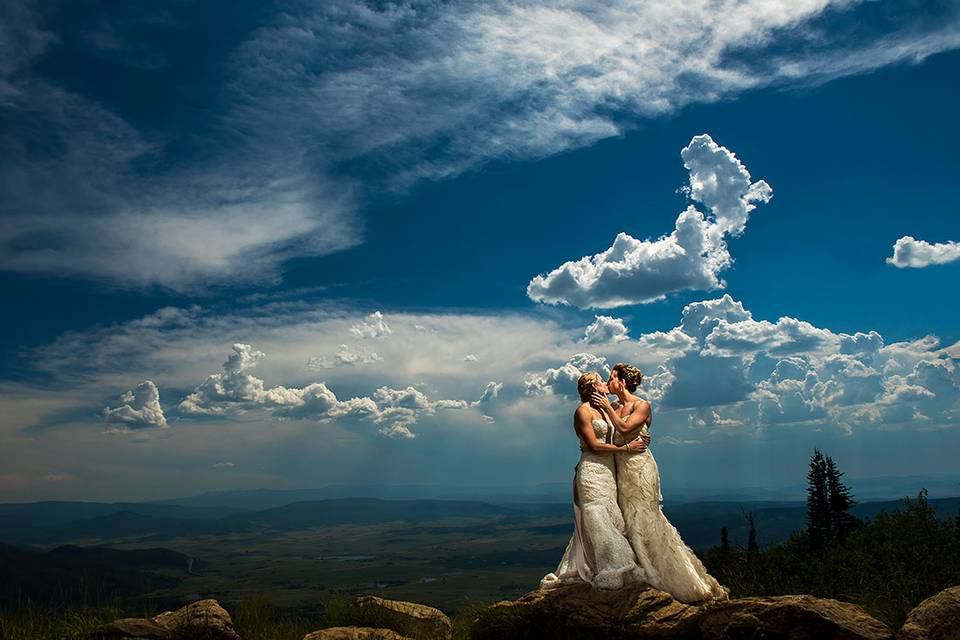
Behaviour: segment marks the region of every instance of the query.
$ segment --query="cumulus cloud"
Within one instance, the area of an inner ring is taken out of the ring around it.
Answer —
[[[597,315],[594,322],[586,328],[583,342],[590,344],[618,342],[628,339],[628,331],[622,319],[614,318],[609,316]]]
[[[692,205],[678,215],[673,233],[654,240],[638,240],[624,232],[618,234],[612,246],[603,252],[565,263],[547,274],[534,277],[528,285],[527,294],[533,301],[582,307],[609,308],[630,304],[648,303],[663,299],[670,293],[687,290],[714,290],[726,286],[718,274],[733,263],[724,237],[741,235],[756,202],[769,202],[773,191],[764,180],[754,182],[746,168],[732,152],[714,142],[708,134],[694,137],[681,153],[689,178],[688,193],[692,199],[705,205],[712,214],[708,218]]]
[[[917,240],[910,236],[903,236],[894,243],[892,256],[887,258],[886,262],[899,268],[921,268],[936,264],[944,264],[955,261],[960,260],[960,243],[951,241],[943,243],[930,243],[923,240]]]
[[[155,383],[149,380],[145,380],[134,389],[124,393],[119,397],[120,404],[114,407],[106,406],[103,411],[103,415],[108,422],[120,423],[129,428],[168,427],[167,422],[162,408],[159,401],[159,392]]]
[[[474,354],[467,354],[463,359],[464,362],[476,362],[478,361],[478,357]]]
[[[358,348],[353,348],[345,344],[341,344],[338,351],[334,356],[332,360],[323,356],[310,358],[306,365],[308,369],[327,369],[334,368],[338,366],[355,366],[372,364],[382,362],[383,358],[377,353],[366,349],[362,347]]]
[[[264,411],[278,419],[314,420],[320,422],[350,418],[369,421],[379,426],[379,432],[388,437],[410,439],[416,437],[409,427],[425,416],[434,416],[439,409],[467,409],[475,405],[464,400],[432,399],[411,385],[404,388],[379,387],[370,397],[363,396],[340,400],[325,382],[315,382],[302,387],[277,386],[269,388],[251,372],[265,356],[263,352],[253,349],[250,345],[238,343],[233,345],[233,351],[218,373],[211,374],[180,403],[179,409],[186,414],[218,416],[243,414],[253,410]]]
[[[847,431],[866,425],[904,425],[913,422],[954,423],[960,410],[960,365],[934,336],[886,345],[878,332],[837,333],[794,318],[782,317],[775,322],[754,319],[749,311],[727,294],[720,298],[688,304],[684,309],[681,324],[668,332],[658,332],[649,342],[680,341],[679,334],[685,335],[690,346],[666,358],[650,382],[644,381],[644,392],[667,407],[691,409],[692,427],[720,429],[788,424],[833,425]]]
[[[523,380],[524,394],[530,396],[544,395],[577,396],[576,383],[580,376],[590,371],[594,371],[603,376],[609,375],[609,367],[605,358],[589,353],[579,353],[570,357],[567,362],[556,368],[549,368],[544,371],[527,373]]]
[[[493,401],[498,397],[503,387],[503,383],[494,381],[490,381],[485,387],[481,397],[477,400],[472,402],[470,406],[476,406]]]
[[[366,339],[383,340],[393,332],[386,322],[383,315],[380,311],[375,311],[366,318],[353,325],[350,329],[350,333],[357,338],[362,339]]]

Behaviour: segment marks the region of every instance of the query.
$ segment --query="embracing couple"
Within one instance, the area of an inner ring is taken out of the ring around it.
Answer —
[[[574,477],[574,533],[556,570],[542,579],[541,588],[582,581],[603,589],[617,589],[628,583],[644,583],[669,593],[677,600],[688,603],[729,597],[729,590],[707,573],[703,565],[662,512],[659,472],[651,451],[647,448],[652,415],[650,403],[633,394],[643,379],[637,367],[621,363],[614,366],[607,381],[595,372],[583,374],[578,381],[579,405],[574,414],[574,427],[580,441],[581,454]],[[608,395],[616,395],[617,401],[611,405]]]

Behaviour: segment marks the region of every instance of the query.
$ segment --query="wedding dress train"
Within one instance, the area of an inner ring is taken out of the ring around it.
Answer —
[[[662,499],[658,466],[649,447],[641,453],[615,452],[618,503],[626,526],[626,535],[644,575],[644,580],[654,587],[669,593],[677,600],[688,603],[712,599],[724,599],[729,597],[729,590],[708,574],[702,563],[681,538],[677,530],[664,515],[660,503]],[[647,434],[647,424],[625,435],[618,433],[614,434],[614,443],[619,444]]]
[[[590,452],[581,442],[581,453],[574,477],[574,533],[556,570],[541,579],[541,589],[571,582],[586,581],[598,588],[618,589],[628,582],[642,581],[642,573],[636,562],[634,552],[625,536],[625,524],[617,499],[614,453],[601,454]],[[592,424],[597,440],[610,442],[611,427],[603,420],[593,419]]]

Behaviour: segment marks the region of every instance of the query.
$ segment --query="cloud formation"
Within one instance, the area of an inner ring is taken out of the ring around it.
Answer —
[[[712,214],[707,217],[692,205],[678,215],[674,231],[655,240],[637,240],[625,232],[619,233],[611,247],[603,252],[566,263],[546,274],[534,277],[527,286],[528,297],[537,302],[597,308],[610,308],[629,304],[648,303],[663,299],[670,293],[687,290],[714,290],[726,286],[718,274],[733,263],[724,237],[743,234],[750,214],[758,202],[769,202],[773,191],[763,179],[753,182],[746,168],[732,152],[714,142],[708,134],[694,137],[681,153],[689,178],[688,193],[692,199],[705,205]]]
[[[288,258],[333,253],[363,242],[358,205],[372,191],[405,188],[417,180],[446,178],[495,160],[537,159],[624,133],[640,120],[671,114],[690,104],[712,102],[763,86],[819,82],[903,61],[914,62],[960,45],[957,10],[948,5],[933,19],[874,2],[751,0],[735,5],[616,1],[429,3],[373,5],[356,0],[257,6],[262,22],[231,51],[209,51],[223,77],[203,77],[211,100],[159,129],[150,117],[115,105],[116,95],[65,87],[45,75],[41,60],[79,55],[92,62],[90,74],[110,73],[119,65],[140,70],[179,59],[159,43],[207,52],[211,43],[188,39],[207,30],[181,28],[191,13],[177,5],[166,8],[171,19],[150,22],[158,38],[146,38],[100,5],[64,24],[57,3],[9,2],[0,38],[9,45],[0,50],[0,113],[8,125],[2,133],[0,270],[94,278],[126,286],[191,290],[219,282],[275,282]],[[615,247],[666,260],[672,247],[696,251],[703,224],[693,212],[679,220],[674,240],[643,244],[624,234]],[[720,265],[692,265],[675,273],[676,282],[632,290],[627,299],[653,299],[677,288],[715,289]],[[609,306],[626,302],[598,292],[570,304]],[[735,236],[739,218],[734,210],[720,222]],[[179,83],[192,69],[175,68],[167,76]],[[710,207],[711,185],[706,181],[699,196]],[[361,181],[350,168],[367,167]]]
[[[644,391],[664,407],[693,410],[691,424],[701,428],[727,429],[748,426],[757,430],[780,424],[832,424],[848,431],[865,426],[885,426],[917,423],[954,424],[960,417],[960,360],[939,347],[939,340],[933,336],[887,345],[877,332],[847,334],[816,327],[807,322],[785,316],[774,322],[759,320],[727,294],[720,298],[689,304],[684,309],[680,326],[656,336],[659,343],[672,334],[683,334],[688,340],[672,339],[675,349],[644,384]]]
[[[565,397],[575,397],[577,393],[576,383],[580,376],[591,371],[599,373],[603,376],[609,375],[609,366],[604,357],[588,353],[577,353],[571,357],[563,364],[555,368],[549,368],[544,371],[528,373],[524,376],[523,383],[524,394],[529,396],[550,395],[557,395]]]
[[[583,342],[590,344],[606,343],[623,341],[628,339],[628,331],[622,319],[601,315],[597,315],[593,323],[586,327]]]
[[[132,429],[154,427],[167,428],[167,422],[162,408],[159,401],[159,392],[157,387],[151,380],[145,380],[134,389],[124,393],[119,397],[120,404],[114,407],[107,406],[103,410],[103,415],[108,422],[120,423],[126,428]]]
[[[251,372],[265,356],[263,352],[253,349],[250,345],[238,343],[233,345],[233,352],[224,363],[220,372],[211,374],[180,403],[179,410],[186,414],[214,416],[240,415],[253,410],[264,412],[281,419],[311,420],[319,422],[350,418],[371,421],[379,426],[379,434],[393,438],[413,439],[415,435],[410,429],[421,417],[435,415],[438,409],[466,409],[474,405],[464,400],[430,400],[424,393],[412,386],[398,389],[382,386],[375,390],[371,397],[363,396],[340,400],[325,382],[313,382],[301,388],[284,386],[266,387],[264,381]]]
[[[350,328],[350,333],[357,338],[362,339],[372,339],[381,341],[391,334],[392,330],[386,322],[383,315],[380,311],[375,311],[368,316],[365,320],[361,320]]]
[[[362,347],[358,348],[353,348],[345,344],[341,344],[337,352],[331,360],[324,356],[312,357],[307,361],[307,369],[327,369],[339,366],[355,366],[372,364],[382,362],[383,358],[377,353],[366,349]]]
[[[899,268],[921,268],[937,264],[944,264],[960,260],[960,243],[951,241],[943,243],[931,243],[921,240],[917,240],[910,236],[903,236],[894,243],[892,256],[887,258],[886,262]]]

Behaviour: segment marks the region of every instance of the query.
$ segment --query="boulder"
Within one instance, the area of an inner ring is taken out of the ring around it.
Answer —
[[[892,630],[856,605],[831,599],[822,599],[807,595],[788,595],[786,596],[741,598],[714,603],[706,608],[700,621],[700,628],[703,640],[718,640],[730,638],[753,637],[775,638],[786,640],[817,640],[821,638],[830,638],[838,640],[891,640],[894,636]]]
[[[154,640],[171,640],[171,635],[170,631],[149,619],[135,618],[123,618],[97,627],[87,636],[91,640],[114,640],[131,639]]]
[[[544,590],[533,591],[519,600],[500,602],[480,612],[471,630],[471,640],[514,640],[539,637],[568,638],[715,640],[727,639],[760,638],[779,640],[816,640],[828,638],[842,640],[893,640],[893,631],[856,605],[804,595],[722,600],[693,604],[680,603],[666,593],[645,585],[636,585],[615,591],[597,590],[586,584],[575,584]]]
[[[349,626],[351,627],[334,627],[311,632],[304,636],[303,640],[408,640],[410,639],[390,629],[357,627]]]
[[[221,607],[215,599],[208,599],[193,602],[176,610],[162,613],[152,618],[154,622],[166,628],[175,634],[187,631],[195,633],[198,637],[202,634],[205,639],[214,640],[239,640],[238,634],[234,631],[231,617],[227,611]]]
[[[94,629],[89,635],[90,640],[111,640],[125,638],[140,638],[144,640],[177,640],[181,639],[200,640],[240,640],[233,628],[231,617],[213,598],[191,603],[174,611],[168,611],[148,619],[129,618],[121,619]]]
[[[696,638],[700,608],[675,601],[670,595],[646,585],[633,585],[617,590],[594,589],[589,584],[579,583],[548,589],[536,590],[517,600],[500,602],[481,612],[473,625],[471,636],[474,640],[490,640],[544,637],[619,638]]]
[[[960,586],[954,586],[924,600],[908,614],[905,622],[897,635],[898,640],[960,640]]]
[[[391,629],[417,640],[451,640],[453,631],[450,619],[438,609],[424,605],[401,601],[388,600],[375,596],[361,596],[353,602],[363,620],[375,621],[376,626]]]

